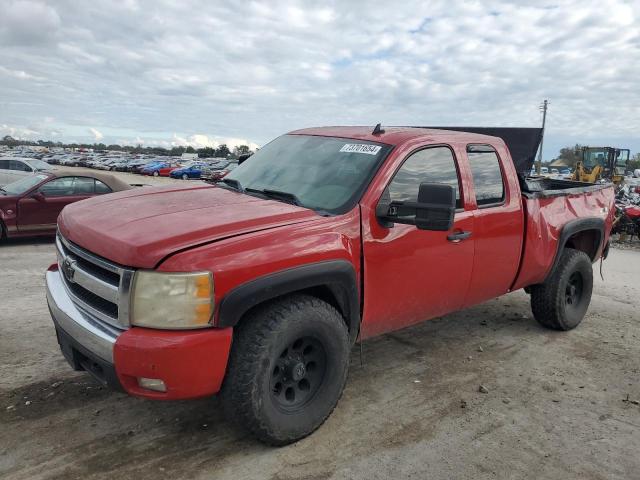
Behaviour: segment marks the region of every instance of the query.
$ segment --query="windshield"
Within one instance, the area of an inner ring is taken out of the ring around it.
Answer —
[[[48,177],[48,175],[37,174],[33,175],[26,176],[19,180],[15,182],[9,184],[3,187],[4,192],[9,195],[18,195],[22,194],[26,192],[37,185]]]
[[[244,189],[273,190],[294,195],[302,206],[332,213],[345,213],[358,201],[368,183],[379,166],[391,150],[391,146],[367,141],[330,137],[299,135],[284,135],[269,143],[236,168],[224,178],[238,181]]]
[[[585,149],[584,161],[584,165],[589,168],[593,168],[597,165],[604,167],[606,166],[607,158],[607,153],[606,149],[600,148]]]
[[[52,167],[47,163],[41,160],[33,159],[32,160],[28,160],[27,163],[32,167],[37,170],[50,170]]]

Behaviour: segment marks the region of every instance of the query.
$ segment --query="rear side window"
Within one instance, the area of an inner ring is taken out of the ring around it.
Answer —
[[[474,185],[477,205],[480,207],[504,202],[505,198],[505,189],[499,160],[496,152],[490,145],[471,145],[467,147],[467,152],[472,174]]]
[[[456,208],[462,208],[458,176],[454,158],[451,150],[446,147],[433,147],[417,151],[407,158],[388,186],[384,194],[392,201],[416,202],[420,184],[425,182],[446,184],[454,187],[456,194]]]
[[[112,189],[102,182],[96,179],[95,182],[95,193],[98,194],[112,193]]]
[[[94,192],[94,179],[87,177],[75,177],[74,184],[74,195],[92,195]]]
[[[33,170],[27,164],[20,161],[15,160],[11,160],[10,163],[10,169],[16,171],[21,171],[30,172]]]
[[[10,161],[8,160],[0,160],[0,169],[4,169],[5,170],[9,169],[10,163]]]

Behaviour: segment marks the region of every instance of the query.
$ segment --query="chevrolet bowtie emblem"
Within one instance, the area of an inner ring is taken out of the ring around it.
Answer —
[[[67,281],[71,283],[74,282],[75,268],[75,261],[67,258],[63,262],[61,266],[61,270]]]

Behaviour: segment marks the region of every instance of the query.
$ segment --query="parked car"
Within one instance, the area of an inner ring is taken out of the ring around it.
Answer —
[[[135,173],[141,173],[144,168],[149,167],[150,167],[161,162],[157,160],[140,160],[134,162],[129,166],[127,170],[130,172]]]
[[[16,181],[26,176],[30,176],[40,172],[51,171],[52,167],[47,163],[41,160],[15,157],[0,157],[0,187]]]
[[[223,170],[231,163],[227,160],[221,160],[223,161],[218,161],[207,165],[203,167],[201,175],[201,179],[213,182],[215,177],[220,178],[218,172]]]
[[[100,170],[104,170],[108,171],[113,170],[114,165],[120,160],[112,159],[107,159],[107,160],[100,162],[94,167]]]
[[[530,294],[534,318],[548,329],[571,330],[583,320],[593,291],[592,263],[606,256],[614,204],[614,187],[545,178],[527,178],[541,137],[541,129],[468,129],[376,128],[372,131],[363,127],[333,127],[298,130],[270,142],[215,186],[148,188],[103,199],[91,199],[65,208],[59,218],[58,261],[46,272],[47,298],[62,352],[75,370],[86,369],[105,384],[142,398],[171,400],[208,396],[220,392],[223,409],[262,441],[281,446],[298,440],[315,431],[333,411],[345,386],[353,343],[462,309],[522,288]]]
[[[221,180],[238,166],[238,163],[233,162],[229,162],[225,167],[215,169],[211,169],[207,177],[207,181],[212,182],[216,182]]]
[[[201,176],[202,169],[204,165],[203,163],[199,163],[174,169],[170,172],[170,177],[175,178],[180,178],[184,180],[193,179],[199,179]]]
[[[98,195],[131,189],[131,186],[110,175],[104,174],[75,174],[67,172],[46,172],[27,176],[0,189],[0,238],[34,235],[54,234],[56,229],[56,220],[62,209],[69,204]]]
[[[111,169],[115,171],[119,171],[123,172],[128,170],[129,166],[132,161],[127,159],[123,159],[118,161],[117,161],[113,164]]]
[[[174,163],[166,162],[160,162],[145,166],[140,172],[140,173],[144,175],[161,176],[169,176],[170,171],[174,169],[179,167],[179,165]]]

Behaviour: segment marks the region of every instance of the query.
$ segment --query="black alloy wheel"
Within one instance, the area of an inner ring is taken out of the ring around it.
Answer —
[[[302,337],[289,344],[281,353],[275,362],[272,370],[271,385],[271,397],[276,407],[285,412],[293,412],[298,411],[306,405],[314,396],[322,384],[325,374],[327,362],[326,353],[322,345],[318,340],[311,337]]]

